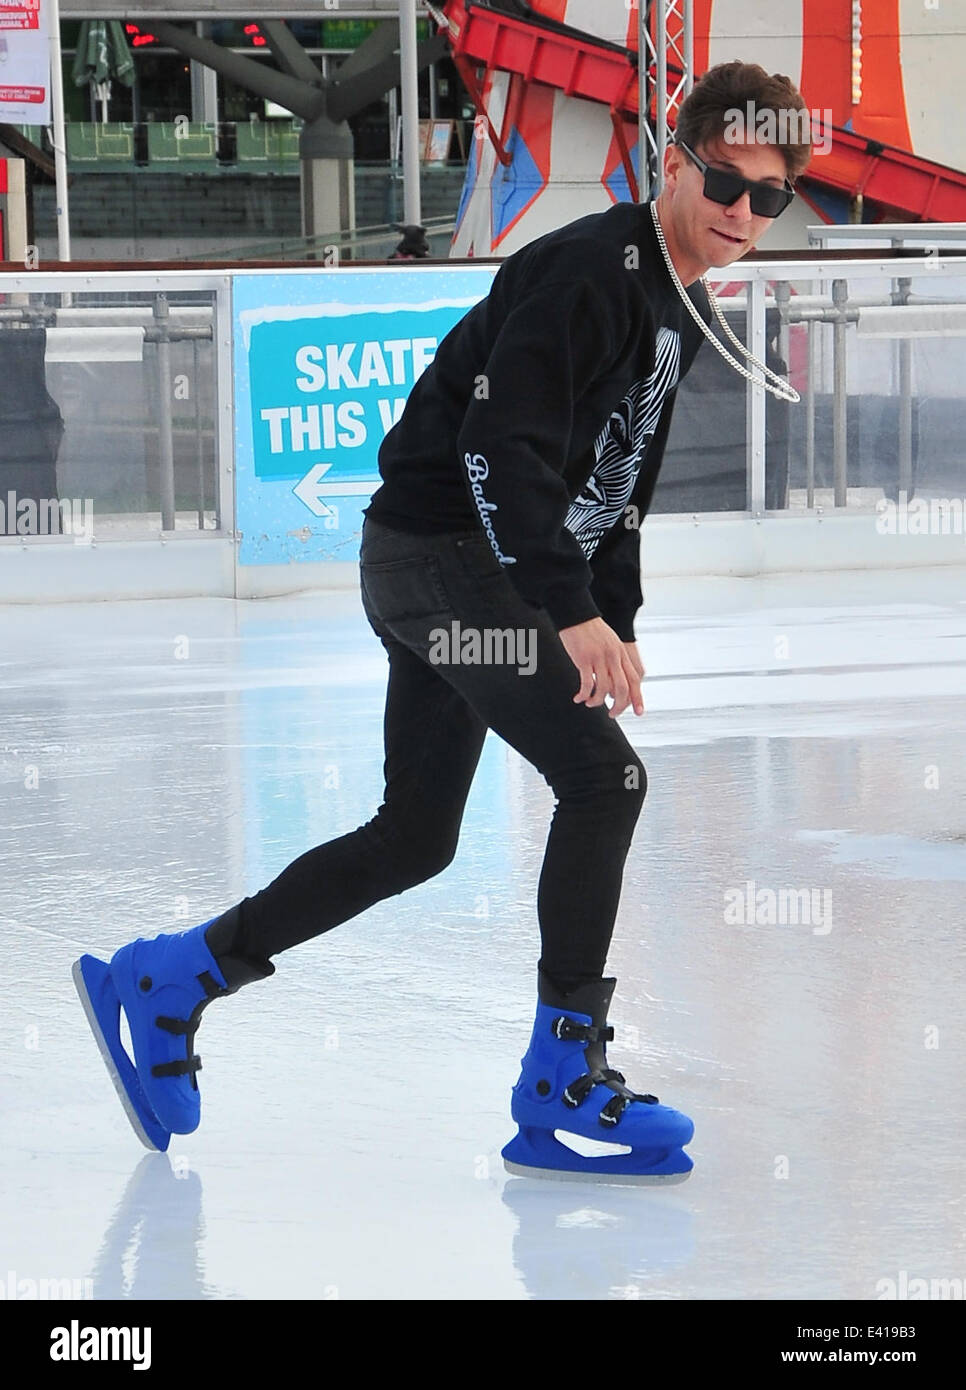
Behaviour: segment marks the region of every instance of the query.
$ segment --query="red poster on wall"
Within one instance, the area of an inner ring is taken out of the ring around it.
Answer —
[[[37,30],[40,26],[40,0],[0,0],[0,30]]]

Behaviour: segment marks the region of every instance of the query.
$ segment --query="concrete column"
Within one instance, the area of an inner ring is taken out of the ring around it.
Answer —
[[[218,119],[218,97],[217,74],[214,70],[193,59],[190,62],[191,105],[191,122],[214,124]],[[197,21],[195,26],[198,37],[207,37],[208,25],[203,21]]]
[[[421,222],[420,159],[418,135],[418,68],[416,30],[416,0],[400,0],[399,9],[401,79],[403,141],[404,224],[418,226]]]
[[[300,137],[302,213],[302,232],[305,237],[313,237],[339,232],[351,232],[355,225],[353,137],[347,122],[335,123],[323,116],[304,126]]]

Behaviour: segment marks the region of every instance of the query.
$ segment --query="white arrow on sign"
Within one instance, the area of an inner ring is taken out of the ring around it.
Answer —
[[[378,483],[366,481],[335,481],[324,483],[320,480],[333,465],[329,463],[320,463],[313,466],[292,490],[304,505],[316,516],[322,517],[331,515],[332,511],[322,499],[326,496],[371,495]]]

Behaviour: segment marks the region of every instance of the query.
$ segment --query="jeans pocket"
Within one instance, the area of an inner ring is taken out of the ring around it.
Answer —
[[[482,534],[458,539],[456,543],[456,551],[464,568],[471,577],[478,581],[507,578],[505,567],[499,561],[486,537]]]
[[[443,583],[438,556],[430,554],[373,562],[362,560],[360,566],[369,603],[378,619],[388,623],[450,613],[450,603]]]

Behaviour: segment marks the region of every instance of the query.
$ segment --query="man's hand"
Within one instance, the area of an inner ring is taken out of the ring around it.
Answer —
[[[623,643],[605,621],[600,617],[560,630],[558,635],[581,676],[580,688],[573,698],[575,703],[585,702],[589,707],[602,705],[608,695],[615,701],[608,711],[610,718],[617,718],[630,704],[638,715],[645,713],[640,683],[645,671],[635,642]]]
[[[622,643],[626,653],[630,660],[639,678],[643,678],[645,674],[645,670],[635,641]]]

